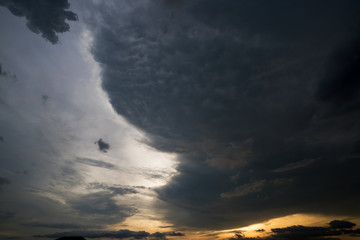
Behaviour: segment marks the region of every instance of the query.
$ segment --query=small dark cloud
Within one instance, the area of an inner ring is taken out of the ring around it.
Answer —
[[[22,0],[0,0],[0,6],[6,7],[10,10],[13,15],[20,17],[25,17],[27,21],[26,25],[31,31],[37,34],[41,33],[42,37],[54,44],[58,42],[59,38],[56,33],[61,33],[69,31],[70,27],[66,20],[70,21],[74,21],[78,20],[77,16],[74,12],[66,10],[70,5],[67,0],[50,1],[44,0],[36,0],[32,1]]]
[[[3,136],[0,136],[0,141],[1,143],[5,143],[5,140]]]
[[[265,229],[257,229],[256,232],[265,232]]]
[[[102,138],[99,139],[99,140],[94,143],[97,144],[99,148],[100,151],[105,152],[105,153],[109,150],[110,146],[109,144],[102,140]]]
[[[354,228],[352,227],[356,226],[356,224],[348,221],[342,220],[334,220],[329,223],[329,224],[331,227],[332,228]]]
[[[163,240],[167,239],[166,236],[176,237],[179,236],[185,236],[185,234],[180,232],[156,232],[150,235],[150,236],[159,240]]]
[[[2,177],[0,177],[0,190],[2,190],[2,186],[7,185],[11,183],[11,181],[6,178]]]
[[[76,161],[77,162],[88,165],[102,168],[111,169],[117,169],[117,166],[114,165],[110,163],[99,160],[92,159],[88,158],[77,158]]]
[[[5,71],[3,68],[1,62],[0,64],[0,76],[2,76],[10,78],[10,79],[17,80],[17,79],[16,75],[8,71]],[[1,1],[0,4],[1,6]]]
[[[49,98],[49,96],[45,94],[44,93],[41,97],[43,104],[44,106],[46,104]]]

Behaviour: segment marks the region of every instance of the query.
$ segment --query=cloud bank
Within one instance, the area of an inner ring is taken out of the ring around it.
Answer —
[[[93,13],[98,17],[87,20],[94,36],[92,52],[102,71],[102,86],[107,93],[115,110],[133,124],[146,132],[149,138],[148,144],[159,150],[177,153],[179,162],[177,173],[167,185],[158,189],[159,207],[167,220],[176,225],[210,229],[241,226],[283,215],[304,212],[327,214],[344,214],[360,216],[358,205],[360,194],[356,189],[360,181],[357,171],[359,167],[360,100],[358,75],[359,33],[358,29],[360,4],[355,1],[331,1],[324,3],[309,1],[298,1],[290,3],[283,1],[209,1],[198,0],[175,5],[151,2],[114,3],[114,7],[100,6],[102,11]],[[120,14],[112,9],[127,9]]]

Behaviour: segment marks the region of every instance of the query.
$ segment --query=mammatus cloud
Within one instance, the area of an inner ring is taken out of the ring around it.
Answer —
[[[147,133],[150,145],[159,150],[177,153],[179,162],[177,173],[168,184],[156,190],[159,198],[158,207],[164,212],[166,220],[177,226],[188,226],[208,229],[238,227],[277,217],[300,212],[360,216],[359,204],[360,192],[355,190],[360,183],[358,171],[359,167],[360,102],[358,74],[359,33],[358,29],[360,5],[357,1],[324,3],[309,1],[296,1],[291,4],[281,1],[234,1],[197,0],[189,2],[183,1],[176,8],[172,3],[133,1],[131,5],[115,2],[111,8],[104,7],[101,12],[94,12],[99,17],[90,19],[94,40],[92,53],[102,69],[102,85],[116,111],[130,122]],[[128,9],[120,14],[112,8]],[[347,205],[338,203],[346,201]]]
[[[97,144],[100,151],[104,152],[105,153],[109,150],[110,146],[109,144],[102,140],[102,138],[99,139],[99,140],[94,143]]]
[[[97,231],[79,231],[63,232],[51,234],[43,235],[37,235],[33,237],[36,237],[53,238],[71,236],[81,236],[87,238],[108,238],[123,239],[127,238],[140,239],[166,239],[166,236],[173,236],[171,237],[180,236],[184,236],[184,234],[180,232],[166,232],[162,233],[158,232],[151,234],[145,231],[132,231],[128,230],[108,231],[103,231],[99,230]]]
[[[44,0],[35,0],[31,1],[23,0],[0,0],[0,5],[8,8],[14,16],[25,17],[27,21],[26,26],[33,32],[37,34],[41,34],[43,38],[49,41],[53,44],[57,43],[59,39],[56,33],[61,33],[69,31],[70,25],[64,21],[75,21],[78,19],[76,14],[74,12],[67,10],[70,5],[67,0],[50,1]]]
[[[317,240],[334,239],[333,237],[356,236],[360,234],[360,229],[350,229],[357,225],[348,221],[339,220],[335,220],[329,223],[330,227],[308,227],[299,225],[281,228],[277,228],[271,229],[272,234],[267,237],[259,237],[253,238],[245,237],[241,234],[236,234],[235,237],[228,239],[231,240],[248,240],[252,239],[265,240]],[[334,238],[339,239],[341,238]]]

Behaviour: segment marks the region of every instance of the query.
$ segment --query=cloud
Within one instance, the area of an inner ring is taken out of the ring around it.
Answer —
[[[102,168],[111,169],[117,169],[117,166],[114,165],[110,163],[99,160],[92,159],[88,158],[76,158],[76,162],[88,165]]]
[[[150,236],[149,232],[141,231],[120,230],[116,231],[103,231],[97,230],[99,231],[81,231],[61,232],[52,234],[42,235],[37,235],[33,237],[36,237],[53,238],[71,236],[82,236],[86,238],[114,238],[121,239],[130,238],[139,239],[143,239]]]
[[[308,240],[316,240],[335,239],[332,237],[337,236],[341,237],[345,236],[349,236],[360,233],[360,229],[348,229],[355,226],[356,224],[347,221],[339,220],[334,220],[329,223],[331,227],[311,227],[298,225],[289,227],[277,228],[271,229],[272,233],[270,236],[253,238],[246,237],[242,234],[238,234],[237,233],[235,237],[228,239],[231,240],[241,239],[246,240],[254,239],[263,240],[278,240],[282,239],[287,240],[295,240],[299,239]],[[337,227],[333,227],[334,224]]]
[[[265,180],[261,180],[256,182],[245,184],[236,188],[234,191],[223,193],[221,195],[222,198],[226,198],[239,197],[244,196],[249,194],[254,193],[261,191],[262,188],[266,181]]]
[[[135,239],[166,239],[166,236],[176,237],[177,236],[184,236],[184,234],[180,232],[166,232],[162,233],[158,232],[151,234],[145,231],[133,231],[125,229],[126,230],[110,231],[103,230],[91,231],[86,230],[82,231],[79,231],[63,232],[51,234],[41,235],[37,235],[33,237],[40,237],[53,238],[71,236],[82,236],[86,238],[105,238],[126,239],[130,238]]]
[[[54,44],[58,42],[59,38],[56,33],[61,33],[69,31],[70,25],[64,21],[77,21],[77,16],[74,12],[66,10],[70,5],[67,0],[62,0],[54,2],[50,2],[45,0],[25,1],[27,0],[0,0],[0,5],[8,8],[14,16],[25,17],[27,21],[27,27],[33,32],[37,34],[41,33],[42,37]]]
[[[11,183],[11,181],[6,178],[2,177],[0,177],[0,190],[2,190],[2,186],[7,185]]]
[[[110,8],[104,6],[100,12],[93,12],[98,17],[89,20],[94,39],[92,53],[102,70],[102,85],[114,109],[131,123],[146,133],[148,138],[147,144],[161,151],[177,153],[178,158],[177,175],[173,176],[167,185],[155,189],[159,199],[157,206],[164,214],[164,218],[173,225],[209,229],[220,229],[244,226],[272,218],[300,212],[360,216],[358,205],[360,194],[356,189],[360,182],[356,169],[359,169],[359,155],[352,152],[358,145],[360,106],[358,102],[356,56],[359,33],[356,27],[359,21],[360,3],[354,1],[348,4],[333,0],[325,9],[323,3],[310,1],[300,1],[290,4],[283,1],[235,1],[198,0],[190,2],[182,2],[181,11],[169,9],[165,4],[152,2],[116,3]],[[335,87],[346,75],[351,78],[337,91]],[[339,72],[340,79],[334,80],[333,69]],[[120,14],[112,9],[128,9]],[[336,52],[344,54],[345,58],[338,58]],[[341,97],[350,91],[348,99]]]
[[[294,170],[300,168],[305,167],[313,163],[317,159],[305,159],[303,160],[298,162],[292,163],[290,163],[280,168],[273,170],[274,172],[279,173]]]
[[[334,220],[329,223],[329,224],[331,227],[332,228],[354,228],[352,227],[356,226],[356,224],[348,221],[342,220]]]
[[[107,190],[111,192],[112,194],[117,195],[121,195],[134,194],[138,193],[137,188],[143,188],[141,187],[123,187],[113,186],[109,186],[105,184],[94,182],[96,183],[90,183],[88,186],[89,189],[98,189]]]
[[[84,229],[99,228],[99,226],[97,225],[84,225],[73,223],[55,222],[32,222],[28,223],[24,223],[21,225],[26,226],[35,227],[48,228],[67,229]]]
[[[69,201],[70,206],[81,214],[91,216],[98,219],[106,219],[106,221],[121,221],[128,217],[134,215],[137,211],[137,209],[131,206],[125,205],[118,205],[114,198],[114,194],[104,191],[100,191],[102,192],[91,193],[79,196]]]
[[[102,140],[102,138],[99,139],[99,140],[94,143],[97,144],[99,148],[99,150],[105,153],[109,150],[110,146],[110,145]]]

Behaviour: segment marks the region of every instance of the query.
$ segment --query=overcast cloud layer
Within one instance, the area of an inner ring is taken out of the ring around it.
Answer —
[[[177,169],[179,173],[165,186],[156,190],[160,199],[159,208],[164,208],[165,218],[177,225],[210,229],[241,226],[274,217],[300,212],[359,216],[360,193],[356,189],[359,183],[359,53],[359,15],[360,5],[358,1],[328,1],[324,2],[304,1],[206,1],[179,1],[173,4],[162,2],[125,1],[99,5],[94,17],[88,20],[95,37],[92,52],[102,70],[103,86],[117,112],[150,136],[149,144],[159,150],[178,153],[180,164]]]
[[[288,216],[316,216],[312,226],[288,223],[272,228],[252,230],[265,240],[286,239],[318,240],[360,235],[356,224],[360,219],[359,171],[360,167],[360,2],[356,0],[299,1],[273,0],[228,0],[92,1],[0,0],[0,23],[2,31],[0,45],[0,239],[34,239],[78,235],[90,238],[147,239],[193,239],[200,236],[206,239],[254,239],[243,234],[238,228],[261,222],[265,226],[276,222],[274,218]],[[323,218],[337,219],[327,223],[318,220]]]

